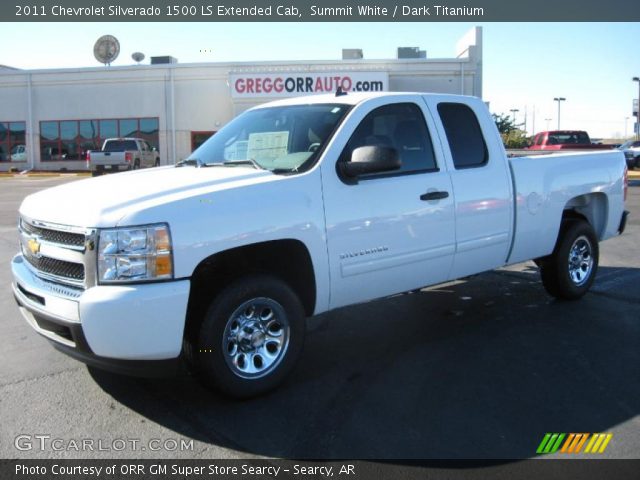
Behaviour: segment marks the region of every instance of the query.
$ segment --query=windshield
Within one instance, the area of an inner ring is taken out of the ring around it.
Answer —
[[[346,105],[330,104],[302,105],[262,108],[245,112],[229,123],[197,149],[183,162],[187,164],[211,166],[216,165],[248,165],[277,172],[299,172],[310,168],[315,162],[319,153],[350,107]]]

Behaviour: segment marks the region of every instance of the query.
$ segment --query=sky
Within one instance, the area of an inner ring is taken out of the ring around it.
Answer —
[[[561,106],[561,128],[587,130],[593,138],[619,138],[633,134],[632,99],[638,97],[639,84],[631,79],[640,75],[640,23],[297,23],[5,23],[2,27],[3,37],[17,40],[5,45],[0,52],[0,64],[29,69],[100,66],[93,56],[93,45],[99,36],[109,34],[116,36],[121,44],[121,54],[112,65],[131,65],[131,53],[139,51],[146,55],[145,64],[151,56],[172,55],[181,63],[226,61],[340,60],[342,48],[362,48],[366,59],[395,59],[397,46],[416,46],[427,51],[427,58],[454,58],[456,42],[471,28],[477,25],[483,26],[483,99],[489,102],[492,113],[512,115],[510,109],[518,109],[515,122],[521,124],[527,111],[527,129],[529,133],[557,127],[557,105],[553,97],[566,97]]]

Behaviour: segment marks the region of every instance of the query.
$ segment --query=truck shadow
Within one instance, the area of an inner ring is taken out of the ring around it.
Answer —
[[[606,432],[640,414],[640,324],[637,313],[640,297],[637,292],[626,298],[612,298],[600,284],[580,302],[558,302],[545,295],[534,267],[522,272],[499,271],[480,275],[459,283],[335,311],[310,320],[306,347],[296,371],[281,388],[261,398],[238,402],[206,390],[192,377],[163,380],[144,380],[121,377],[91,369],[91,375],[104,391],[136,412],[186,437],[242,452],[273,457],[326,459],[337,458],[387,459],[400,462],[413,459],[515,459],[532,457],[545,432]],[[620,269],[630,279],[640,280],[640,269]],[[611,277],[611,269],[602,267],[598,277]],[[615,436],[609,448],[615,456]]]

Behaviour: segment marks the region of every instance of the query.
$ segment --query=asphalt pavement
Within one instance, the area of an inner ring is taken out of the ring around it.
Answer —
[[[601,265],[593,291],[578,302],[557,302],[544,292],[534,263],[526,263],[419,292],[342,309],[309,319],[307,343],[297,369],[281,388],[261,398],[237,402],[205,389],[192,377],[152,380],[127,378],[91,369],[59,353],[28,327],[20,315],[11,294],[9,262],[17,250],[16,220],[19,203],[28,193],[77,179],[73,177],[0,178],[0,285],[0,339],[0,458],[236,458],[271,457],[328,459],[343,458],[410,460],[415,459],[519,459],[536,457],[536,450],[546,432],[605,432],[614,435],[601,458],[640,458],[640,180],[632,181],[627,207],[631,212],[626,234],[601,244]]]

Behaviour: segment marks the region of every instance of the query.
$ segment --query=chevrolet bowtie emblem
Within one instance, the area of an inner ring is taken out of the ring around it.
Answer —
[[[30,238],[27,243],[30,251],[33,255],[38,255],[40,251],[41,245],[35,238]]]

